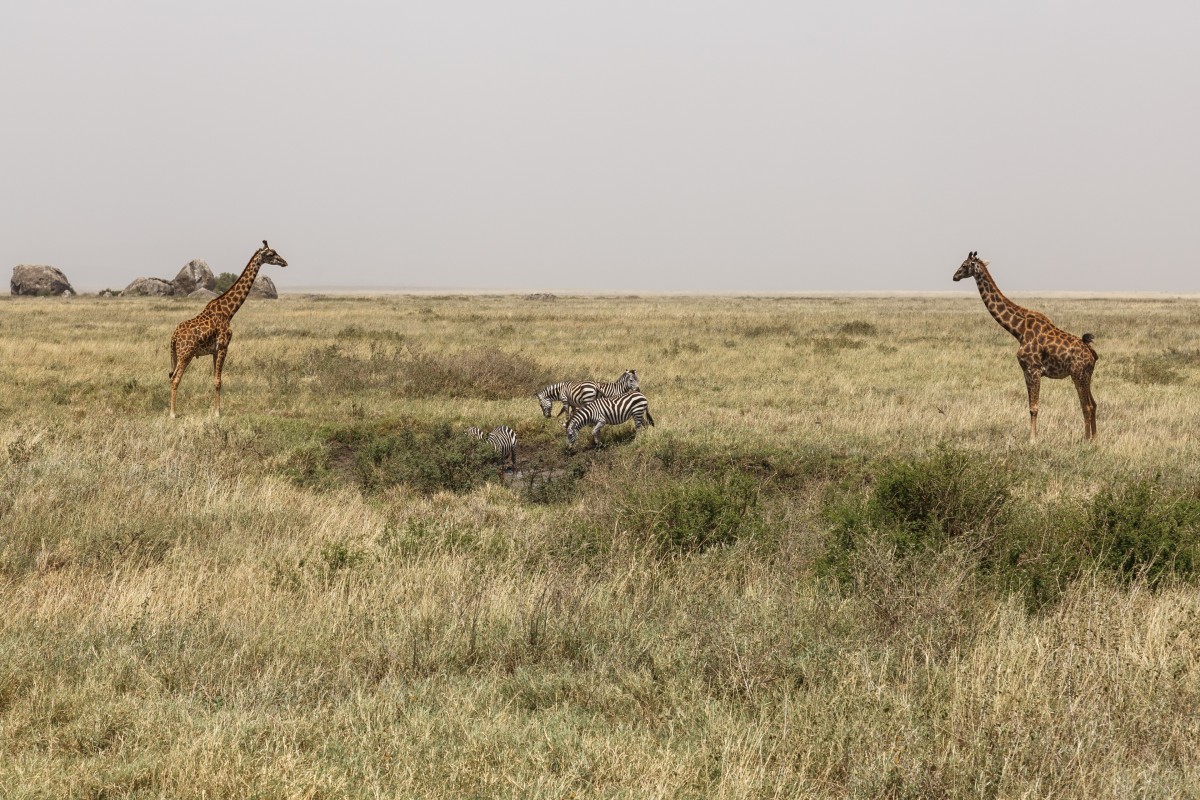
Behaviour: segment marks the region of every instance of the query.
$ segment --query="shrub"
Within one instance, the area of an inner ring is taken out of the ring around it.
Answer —
[[[854,553],[862,537],[880,533],[900,558],[930,548],[938,548],[949,541],[970,535],[979,537],[975,544],[986,545],[1011,496],[1012,477],[1005,472],[1001,464],[979,455],[942,446],[930,456],[884,464],[865,499],[856,489],[827,501],[825,512],[833,530],[833,540],[820,565],[823,571],[843,579],[850,578]]]
[[[872,323],[862,320],[855,320],[842,324],[837,328],[837,332],[846,336],[876,336],[878,333],[878,328]]]
[[[548,371],[530,357],[493,348],[476,348],[453,353],[430,353],[411,342],[406,348],[372,340],[366,358],[356,356],[337,344],[311,349],[302,360],[303,374],[314,377],[324,388],[336,388],[340,391],[362,391],[380,389],[399,393],[409,397],[438,397],[494,399],[506,399],[532,394],[551,380]]]
[[[365,491],[373,491],[402,483],[426,494],[444,490],[460,492],[472,489],[498,473],[494,451],[485,443],[470,439],[444,422],[425,425],[407,424],[389,433],[351,428],[334,432],[330,441],[334,461],[343,464],[351,479]]]
[[[215,283],[213,291],[220,294],[228,290],[237,280],[239,275],[228,272],[221,272],[215,279]]]
[[[1142,480],[1123,487],[1106,489],[1095,496],[1090,507],[1089,528],[1092,551],[1099,565],[1114,571],[1125,580],[1144,576],[1154,586],[1166,575],[1194,578],[1200,565],[1197,537],[1200,533],[1200,499],[1194,494],[1171,493],[1157,481]]]
[[[622,523],[637,535],[650,541],[664,554],[675,552],[689,553],[701,551],[711,547],[731,545],[744,535],[756,533],[761,527],[758,482],[749,476],[731,471],[718,478],[703,476],[668,482],[645,491],[630,494],[619,508]]]

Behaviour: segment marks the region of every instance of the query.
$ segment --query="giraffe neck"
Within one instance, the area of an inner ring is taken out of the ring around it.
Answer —
[[[993,317],[1002,327],[1019,340],[1022,335],[1020,326],[1026,315],[1026,309],[1012,302],[1001,292],[985,267],[979,266],[976,275],[977,285],[984,304]]]
[[[207,308],[229,320],[234,315],[247,298],[262,263],[262,251],[256,251],[235,283],[221,295],[210,302]]]

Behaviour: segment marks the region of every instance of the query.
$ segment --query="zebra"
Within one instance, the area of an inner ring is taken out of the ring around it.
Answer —
[[[636,370],[628,370],[614,382],[605,382],[588,380],[580,381],[565,381],[549,385],[536,393],[544,417],[561,416],[569,407],[573,409],[584,405],[599,397],[616,397],[639,388]],[[557,416],[552,414],[554,400],[563,404]]]
[[[486,440],[503,459],[509,461],[509,468],[515,472],[516,461],[517,438],[514,430],[507,426],[502,425],[493,429],[490,434],[485,435],[481,429],[473,426],[467,429],[466,435],[481,441]]]
[[[599,396],[599,385],[593,381],[564,381],[547,386],[535,393],[545,418],[552,418],[553,402],[557,401],[563,403],[564,410],[567,406],[578,407],[590,402]]]
[[[595,386],[597,393],[594,398],[613,398],[639,390],[639,383],[636,371],[631,369],[625,371],[618,379],[612,382],[594,381],[585,382]],[[586,404],[589,400],[583,402],[565,403],[559,412],[561,416],[567,409],[568,405],[578,407]]]
[[[635,426],[635,432],[647,424],[654,426],[654,421],[649,411],[647,398],[639,391],[634,391],[615,398],[599,398],[584,406],[573,410],[566,425],[566,432],[569,448],[573,448],[580,428],[589,423],[596,423],[592,435],[593,445],[600,446],[599,432],[606,425],[622,424],[632,418]]]

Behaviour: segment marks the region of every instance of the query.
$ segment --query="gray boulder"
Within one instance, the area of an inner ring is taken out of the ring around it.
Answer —
[[[207,263],[201,259],[194,259],[186,264],[171,282],[174,288],[174,294],[182,296],[189,296],[196,290],[201,288],[211,290],[215,289],[215,277]]]
[[[133,281],[121,292],[121,296],[150,296],[159,297],[170,296],[175,292],[172,283],[158,278],[138,278]]]
[[[187,294],[188,299],[197,299],[210,300],[215,298],[219,295],[214,291],[202,287],[194,290]]]
[[[249,296],[267,299],[278,299],[278,292],[272,280],[267,276],[263,275],[259,275],[252,285]]]
[[[54,267],[45,265],[19,265],[14,267],[10,285],[11,295],[34,296],[62,295],[67,292],[75,293],[73,288],[62,271]]]

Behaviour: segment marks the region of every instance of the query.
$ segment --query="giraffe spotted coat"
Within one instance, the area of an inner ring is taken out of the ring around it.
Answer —
[[[1098,356],[1092,345],[1093,337],[1089,332],[1079,337],[1057,328],[1044,314],[1019,306],[1007,298],[998,288],[987,269],[989,262],[979,258],[977,251],[972,251],[953,276],[955,282],[968,277],[975,278],[982,299],[987,309],[1001,326],[1019,341],[1017,357],[1023,372],[1027,388],[1031,423],[1031,439],[1036,440],[1040,381],[1042,377],[1057,379],[1071,377],[1076,388],[1085,422],[1085,438],[1096,438],[1096,402],[1091,392],[1091,380]]]
[[[222,370],[232,336],[230,321],[245,300],[262,265],[269,264],[286,267],[287,262],[263,240],[263,246],[254,253],[238,279],[226,292],[210,301],[198,315],[178,325],[170,340],[171,369],[170,376],[171,388],[170,415],[174,420],[177,389],[189,362],[198,355],[212,355],[214,368],[215,414],[220,416],[220,394]]]

